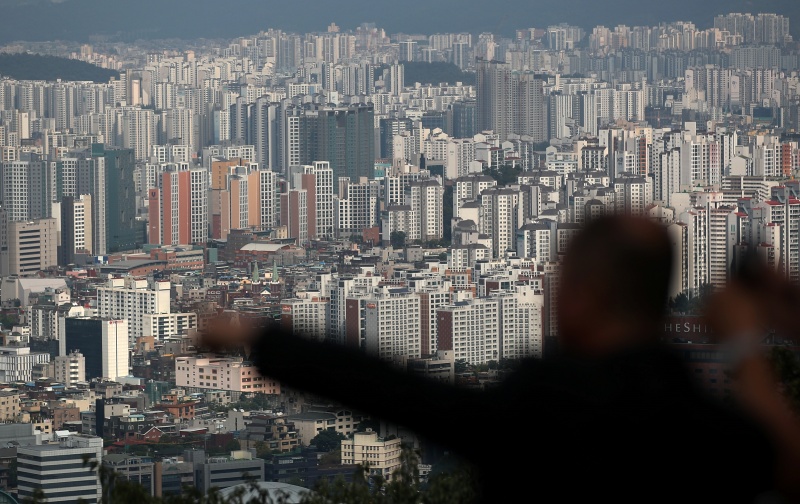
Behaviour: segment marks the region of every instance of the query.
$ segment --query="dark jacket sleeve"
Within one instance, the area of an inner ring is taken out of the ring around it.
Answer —
[[[320,395],[381,419],[403,426],[426,438],[434,440],[470,459],[471,454],[465,444],[464,419],[490,406],[491,395],[448,385],[404,372],[380,361],[343,346],[309,341],[300,337],[276,331],[267,331],[259,337],[253,348],[251,359],[262,374],[280,381],[282,385]]]

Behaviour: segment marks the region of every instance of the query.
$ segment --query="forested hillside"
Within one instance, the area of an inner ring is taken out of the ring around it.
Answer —
[[[60,79],[67,81],[91,81],[100,83],[108,81],[110,77],[118,77],[119,73],[114,70],[105,69],[82,61],[37,54],[21,53],[0,53],[0,76],[8,77],[20,80],[38,80],[53,81]]]

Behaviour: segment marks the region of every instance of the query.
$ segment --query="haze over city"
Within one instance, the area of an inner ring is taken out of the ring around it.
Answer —
[[[631,503],[655,492],[672,501],[794,502],[800,494],[800,400],[797,308],[800,304],[800,5],[795,0],[672,2],[611,1],[391,2],[120,0],[0,0],[0,334],[0,502],[172,502],[220,493],[225,502],[265,495],[291,502],[499,502],[520,500],[521,492],[566,502],[609,497]],[[662,479],[675,471],[675,459],[687,474],[706,477]],[[584,483],[563,485],[564,472]]]
[[[795,18],[800,9],[793,0],[714,0],[703,2],[684,0],[648,3],[646,9],[636,0],[617,0],[611,5],[589,0],[535,1],[511,0],[490,4],[484,2],[447,0],[434,2],[415,0],[403,2],[375,2],[364,0],[350,0],[339,9],[332,9],[331,3],[321,0],[302,0],[294,2],[280,2],[256,0],[235,0],[222,4],[209,0],[145,0],[136,2],[124,0],[1,0],[0,6],[14,22],[4,24],[0,42],[19,40],[68,40],[87,41],[90,35],[121,35],[126,42],[139,38],[205,38],[234,37],[272,27],[290,31],[308,32],[322,29],[333,21],[348,30],[365,22],[373,22],[390,32],[425,33],[468,31],[475,33],[487,31],[509,36],[517,29],[527,26],[543,26],[566,22],[588,29],[597,24],[653,25],[663,22],[690,20],[701,26],[712,25],[714,15],[730,12],[771,12]]]

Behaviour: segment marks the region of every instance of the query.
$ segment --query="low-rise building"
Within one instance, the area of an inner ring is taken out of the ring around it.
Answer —
[[[20,393],[15,391],[0,391],[0,421],[6,422],[19,420],[20,415]]]
[[[212,488],[222,489],[233,486],[246,483],[250,480],[263,481],[264,477],[264,460],[254,457],[253,453],[244,450],[232,451],[230,456],[207,457],[204,451],[198,450],[185,453],[185,458],[193,463],[195,482],[195,487],[205,494]]]
[[[294,423],[285,417],[281,417],[262,413],[256,413],[250,415],[246,430],[239,438],[243,448],[255,448],[255,444],[259,442],[264,442],[271,451],[282,453],[290,452],[298,448],[300,443],[298,434],[295,429]]]
[[[369,465],[369,471],[371,475],[380,475],[387,479],[391,478],[393,472],[400,467],[401,443],[401,438],[380,438],[377,433],[369,429],[367,431],[354,433],[352,438],[343,440],[341,446],[341,463],[344,465],[351,464]]]
[[[50,355],[46,353],[32,352],[29,347],[17,346],[4,346],[0,348],[0,383],[10,383],[18,381],[27,382],[31,380],[33,368],[38,364],[45,364],[50,362]]]
[[[112,470],[123,480],[133,482],[138,484],[145,488],[149,495],[155,495],[154,476],[154,464],[152,459],[148,457],[142,457],[125,454],[110,454],[103,457],[102,464],[106,467]]]
[[[67,355],[55,357],[48,367],[48,375],[58,382],[62,383],[67,387],[76,385],[78,383],[86,381],[86,360],[83,354],[76,350],[74,350]]]
[[[192,392],[210,389],[215,390],[227,390],[248,393],[280,394],[280,387],[279,383],[269,378],[261,376],[256,366],[239,358],[190,356],[175,358],[176,374],[176,385],[188,389]]]
[[[82,499],[89,504],[99,503],[102,491],[97,472],[88,464],[93,461],[102,462],[103,442],[102,438],[83,435],[70,435],[62,438],[58,444],[20,447],[17,451],[18,471],[18,494],[21,499],[33,499],[37,490],[41,490],[48,503],[77,502]]]
[[[194,465],[190,462],[185,462],[176,458],[169,458],[155,464],[155,496],[181,495],[185,486],[192,486],[194,483]]]
[[[435,356],[413,359],[408,359],[407,364],[408,372],[426,377],[434,380],[452,384],[455,382],[455,376],[454,367],[455,361],[453,351],[439,350]]]

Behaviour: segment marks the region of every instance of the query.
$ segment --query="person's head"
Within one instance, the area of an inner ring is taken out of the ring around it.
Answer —
[[[558,302],[559,339],[565,352],[586,356],[601,356],[628,346],[639,344],[657,337],[658,324],[666,304],[672,260],[671,246],[666,230],[660,225],[643,219],[616,216],[597,219],[588,224],[571,242],[560,271]]]

